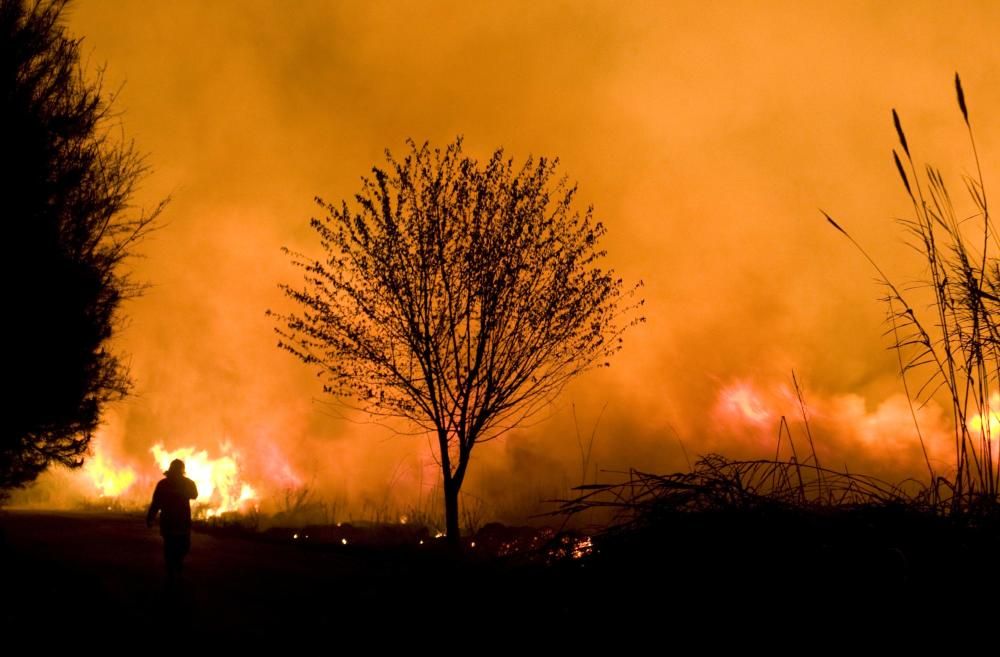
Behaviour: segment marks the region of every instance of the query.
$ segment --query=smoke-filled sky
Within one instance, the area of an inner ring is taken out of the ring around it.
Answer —
[[[916,462],[916,444],[883,328],[884,312],[870,266],[822,218],[819,207],[836,216],[885,268],[905,281],[921,272],[892,218],[906,215],[909,207],[891,160],[893,106],[899,110],[916,157],[939,165],[962,203],[960,175],[975,168],[955,99],[952,76],[961,73],[990,191],[1000,170],[1000,124],[990,114],[1000,103],[995,45],[1000,12],[998,3],[782,2],[181,2],[88,1],[72,6],[67,23],[94,67],[106,62],[105,86],[117,90],[123,130],[148,157],[150,172],[134,201],[147,207],[170,195],[162,229],[144,244],[135,270],[153,286],[124,310],[129,319],[116,344],[130,356],[138,396],[111,409],[103,441],[116,457],[151,464],[150,445],[197,445],[212,452],[226,439],[241,451],[248,476],[278,488],[300,481],[358,504],[376,504],[400,491],[429,490],[438,476],[426,441],[386,431],[324,404],[315,372],[279,350],[266,309],[284,307],[278,282],[299,282],[280,247],[321,255],[307,221],[319,211],[312,198],[349,199],[386,147],[401,152],[407,137],[441,146],[463,134],[467,151],[483,158],[499,145],[519,161],[530,154],[556,156],[607,228],[608,263],[630,281],[643,280],[647,322],[631,332],[611,368],[585,374],[567,388],[547,417],[475,452],[466,492],[498,509],[579,483],[582,468],[572,409],[586,441],[598,420],[590,469],[675,469],[709,450],[754,457],[771,454],[794,368],[830,460],[894,475]]]

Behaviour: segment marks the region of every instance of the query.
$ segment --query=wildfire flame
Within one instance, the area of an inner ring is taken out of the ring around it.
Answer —
[[[97,449],[94,455],[86,463],[83,469],[87,477],[102,497],[117,497],[124,493],[136,480],[136,473],[132,468],[127,466],[119,468],[115,467],[110,458]]]
[[[250,506],[256,510],[260,501],[259,489],[244,480],[241,465],[241,453],[227,441],[220,446],[221,455],[211,459],[206,450],[191,446],[167,450],[161,442],[151,447],[152,460],[142,464],[132,460],[118,461],[110,456],[105,443],[106,437],[100,435],[93,445],[93,452],[81,469],[72,475],[88,491],[93,491],[98,498],[114,498],[116,502],[131,507],[141,507],[148,504],[153,487],[161,472],[166,471],[173,459],[181,459],[185,464],[186,476],[194,481],[198,489],[198,497],[194,502],[193,511],[198,515],[209,518],[230,512],[245,511]],[[296,485],[300,480],[278,452],[271,460],[264,478],[283,487]]]
[[[988,405],[984,413],[976,414],[969,419],[967,425],[970,431],[976,433],[982,433],[992,437],[996,437],[1000,436],[1000,393],[994,392],[990,397]],[[984,415],[988,418],[988,422],[984,421]]]
[[[156,444],[150,450],[160,468],[165,471],[174,459],[180,459],[185,462],[186,476],[194,481],[197,486],[199,495],[198,503],[204,510],[206,517],[211,517],[230,512],[238,511],[248,503],[258,499],[257,493],[251,485],[241,480],[238,462],[239,454],[227,443],[223,443],[222,450],[224,455],[215,459],[209,458],[205,450],[198,451],[193,447],[183,447],[169,452],[160,444]]]
[[[719,403],[722,410],[728,415],[758,426],[771,426],[775,419],[774,415],[768,408],[758,391],[750,384],[746,382],[737,382],[723,389],[719,395]]]

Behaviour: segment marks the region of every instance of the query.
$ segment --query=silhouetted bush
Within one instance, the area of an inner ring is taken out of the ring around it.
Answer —
[[[130,198],[147,169],[131,143],[121,138],[110,107],[114,98],[103,91],[100,71],[88,82],[79,59],[80,40],[67,37],[62,22],[65,0],[0,0],[0,211],[3,220],[6,335],[4,419],[0,428],[0,491],[32,481],[50,464],[80,465],[105,403],[126,395],[131,383],[126,365],[107,347],[118,326],[119,303],[142,290],[123,270],[122,264],[149,229],[164,203],[147,213],[130,207]]]

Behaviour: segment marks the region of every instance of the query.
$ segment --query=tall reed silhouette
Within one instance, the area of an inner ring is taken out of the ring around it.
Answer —
[[[970,511],[996,506],[1000,471],[996,440],[1000,435],[1000,410],[996,391],[1000,377],[1000,243],[991,219],[979,155],[960,78],[956,72],[955,85],[958,105],[966,126],[976,169],[975,175],[961,177],[973,207],[970,213],[958,213],[940,170],[929,164],[920,164],[913,158],[898,112],[892,113],[901,151],[893,150],[894,163],[912,207],[912,217],[899,220],[915,249],[926,262],[926,275],[913,287],[897,285],[855,239],[827,213],[823,213],[831,225],[843,234],[874,267],[887,291],[888,331],[898,356],[900,371],[929,473],[933,497],[943,510]],[[924,405],[936,397],[950,407],[954,440],[954,469],[942,475],[931,463],[913,404]],[[917,303],[922,292],[931,294],[930,304]]]

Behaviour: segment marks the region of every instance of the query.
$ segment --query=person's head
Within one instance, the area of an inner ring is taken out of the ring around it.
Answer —
[[[185,473],[185,465],[183,461],[179,459],[174,459],[170,464],[169,469],[164,474],[169,477],[182,477]]]

